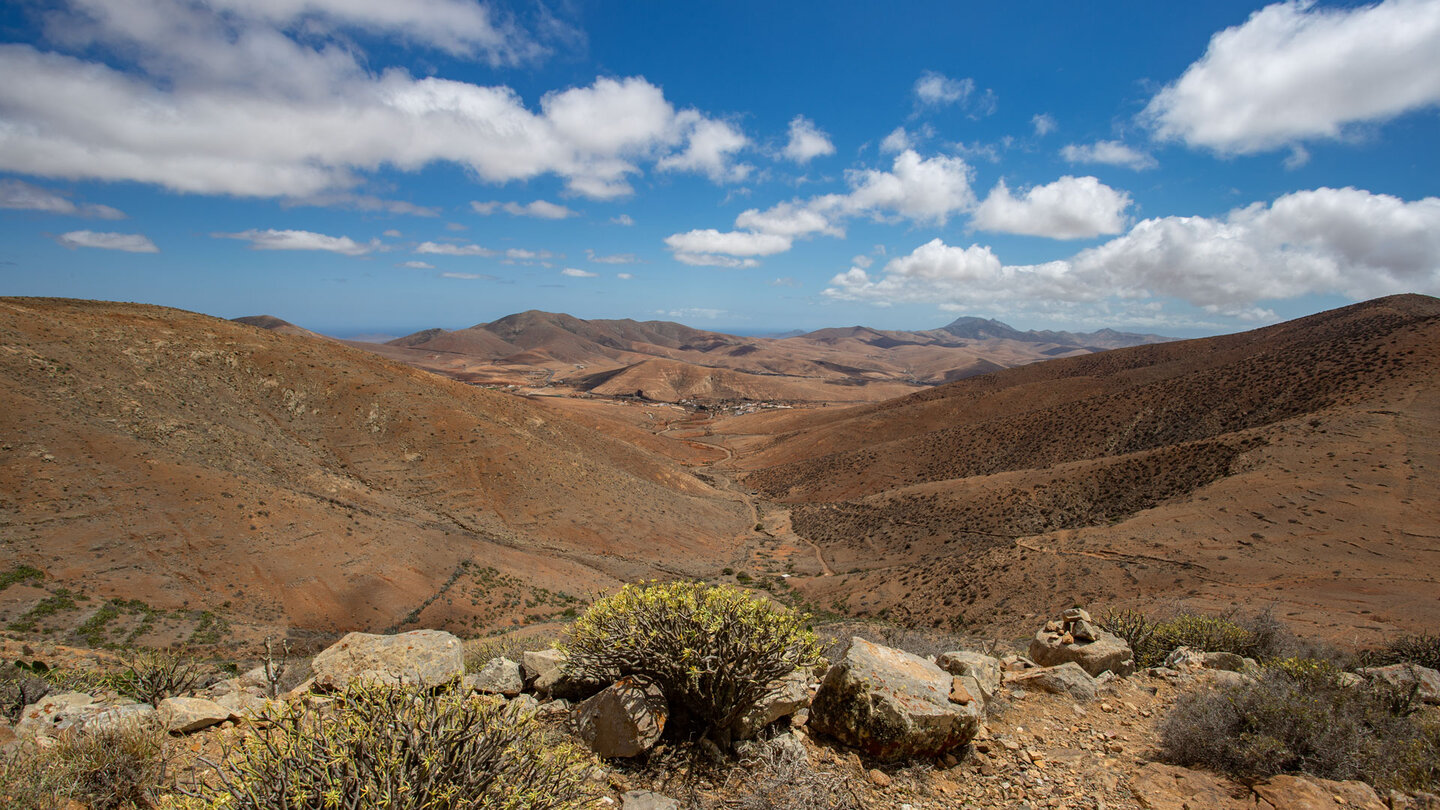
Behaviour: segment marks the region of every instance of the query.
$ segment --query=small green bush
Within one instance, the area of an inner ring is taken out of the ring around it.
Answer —
[[[65,807],[68,800],[75,800],[94,810],[115,810],[153,807],[155,798],[166,783],[169,762],[168,735],[157,723],[128,723],[92,732],[74,732],[61,735],[53,746],[43,749],[26,744],[0,765],[0,805],[13,810],[46,810]]]
[[[611,597],[598,601],[575,621],[565,647],[568,653],[567,668],[575,676],[597,680],[614,680],[622,677],[657,686],[665,696],[672,715],[667,727],[704,734],[716,742],[729,743],[733,723],[767,694],[773,682],[801,667],[813,666],[822,660],[816,636],[805,627],[808,618],[734,587],[681,582],[628,585]]]
[[[1136,610],[1103,612],[1096,619],[1103,629],[1125,640],[1134,652],[1137,666],[1144,668],[1160,665],[1169,653],[1181,646],[1208,652],[1228,652],[1259,659],[1285,656],[1297,648],[1298,643],[1288,629],[1267,611],[1248,617],[1217,616],[1193,613],[1182,613],[1167,619],[1156,620]]]
[[[232,810],[328,810],[332,808],[386,808],[390,810],[457,810],[480,807],[496,810],[570,810],[588,806],[594,798],[586,780],[594,761],[571,744],[549,739],[532,716],[517,714],[503,705],[459,694],[435,695],[413,688],[358,682],[335,696],[333,704],[318,712],[291,705],[266,718],[236,751],[218,764],[212,781],[192,789],[186,807]]]
[[[180,696],[193,691],[200,678],[200,672],[195,662],[177,653],[165,650],[149,649],[130,654],[127,658],[127,669],[116,678],[114,684],[116,690],[130,697],[155,706],[168,697]]]
[[[1204,688],[1181,695],[1160,727],[1163,758],[1175,764],[1206,767],[1238,777],[1266,777],[1281,773],[1302,773],[1335,780],[1361,779],[1379,788],[1432,789],[1440,782],[1440,729],[1414,715],[1413,695],[1401,695],[1383,685],[1348,685],[1339,668],[1328,662],[1305,659],[1282,659],[1267,664],[1258,679],[1218,689]]]

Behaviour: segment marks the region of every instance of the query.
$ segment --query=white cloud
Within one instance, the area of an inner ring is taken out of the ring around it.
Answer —
[[[789,124],[789,140],[783,151],[784,156],[795,162],[803,164],[816,157],[834,154],[836,150],[826,133],[818,129],[813,122],[798,114]]]
[[[682,152],[661,158],[656,164],[657,169],[669,171],[676,170],[702,173],[716,183],[737,182],[744,180],[754,168],[746,164],[737,164],[732,161],[733,154],[748,146],[750,142],[746,136],[727,122],[706,118],[691,110],[685,110],[677,116],[683,129],[688,130],[686,147]]]
[[[632,193],[629,177],[656,163],[729,181],[747,172],[728,159],[746,140],[729,125],[690,109],[676,111],[660,89],[642,78],[598,78],[590,85],[546,93],[535,110],[511,88],[413,76],[398,67],[375,72],[350,30],[399,34],[421,44],[507,63],[524,55],[526,39],[496,22],[483,5],[457,0],[345,3],[338,0],[206,0],[70,0],[47,15],[50,51],[18,43],[0,47],[0,170],[49,177],[143,182],[180,192],[306,199],[347,193],[381,168],[415,172],[436,161],[460,164],[481,182],[502,183],[551,175],[561,178],[571,193],[607,200]]]
[[[819,232],[841,237],[845,233],[825,215],[805,204],[792,201],[778,204],[766,210],[749,209],[738,215],[735,221],[736,227],[766,234],[788,237],[797,237]]]
[[[923,159],[914,150],[905,150],[895,157],[891,171],[869,170],[847,170],[846,177],[853,190],[846,196],[818,198],[819,208],[846,214],[868,214],[879,217],[892,212],[916,221],[943,225],[950,215],[972,208],[976,199],[970,186],[971,170],[962,158],[942,156]]]
[[[791,238],[782,235],[739,231],[721,232],[714,229],[704,229],[674,234],[664,239],[668,248],[678,253],[693,254],[722,254],[741,257],[766,256],[787,251],[791,246]]]
[[[879,146],[880,151],[885,154],[898,153],[913,148],[916,144],[910,133],[901,125],[887,135],[881,142]]]
[[[780,203],[766,210],[748,209],[736,217],[735,226],[746,230],[722,233],[712,228],[669,236],[665,241],[670,250],[685,254],[676,258],[687,263],[731,267],[752,265],[699,257],[720,253],[734,258],[771,255],[789,250],[794,239],[817,233],[840,237],[844,235],[843,221],[861,215],[880,220],[900,217],[923,223],[944,224],[951,215],[974,208],[975,197],[970,185],[971,168],[961,158],[942,156],[923,159],[914,150],[905,150],[895,157],[890,171],[871,169],[846,171],[846,179],[851,188],[847,194],[832,194]]]
[[[621,214],[611,218],[611,223],[623,226],[632,226],[635,224],[635,220],[628,214]]]
[[[1061,155],[1066,161],[1073,163],[1095,163],[1119,166],[1137,170],[1153,169],[1159,164],[1150,154],[1133,149],[1120,141],[1101,141],[1088,145],[1069,144],[1062,148]]]
[[[561,271],[561,275],[574,278],[593,278],[598,277],[598,273],[591,272],[576,268],[565,268]]]
[[[449,222],[444,225],[446,230],[453,232],[459,232],[468,230],[469,226],[459,223],[453,222]]]
[[[798,287],[799,283],[792,277],[778,277],[768,282],[769,286],[776,287]]]
[[[1032,122],[1034,129],[1036,135],[1042,137],[1056,130],[1058,125],[1055,119],[1047,113],[1036,114],[1032,118]]]
[[[112,207],[98,204],[78,204],[63,196],[47,189],[14,179],[0,180],[0,209],[40,211],[53,214],[115,220],[127,218],[124,213]]]
[[[579,214],[565,206],[542,200],[536,200],[524,206],[514,202],[506,202],[502,203],[497,201],[483,202],[474,201],[470,203],[472,210],[481,215],[488,216],[500,210],[511,215],[547,219],[562,219],[579,216]]]
[[[396,229],[388,229],[381,235],[391,238],[400,238],[404,235],[402,232]]]
[[[527,33],[508,21],[497,19],[488,5],[462,0],[408,0],[400,4],[381,0],[207,0],[209,5],[228,14],[263,20],[281,28],[301,24],[313,28],[317,23],[381,33],[397,32],[414,41],[432,46],[458,56],[479,58],[495,66],[515,64],[537,58],[545,53],[545,48]],[[93,11],[116,5],[115,0],[89,0]]]
[[[463,280],[498,280],[495,276],[485,274],[461,272],[442,272],[439,277],[444,278]]]
[[[607,255],[597,254],[593,249],[586,249],[585,252],[588,260],[595,263],[606,264],[632,264],[640,262],[638,258],[634,253],[615,254]]]
[[[1392,0],[1348,9],[1315,7],[1313,1],[1295,0],[1258,10],[1243,24],[1214,34],[1204,55],[1150,101],[1142,115],[1161,140],[1176,140],[1222,153],[1253,153],[1308,139],[1345,137],[1347,125],[1387,120],[1404,112],[1440,104],[1440,3],[1435,0]]]
[[[852,258],[851,263],[863,269],[867,269],[873,265],[874,259],[867,255],[861,254]]]
[[[108,232],[97,232],[86,230],[78,230],[62,234],[55,240],[62,246],[73,249],[79,247],[106,249],[137,253],[159,253],[159,248],[145,235]]]
[[[827,297],[880,303],[931,302],[957,309],[980,309],[1002,304],[1018,309],[1052,304],[1100,306],[1109,301],[1135,302],[1157,297],[1174,297],[1211,312],[1245,320],[1273,318],[1262,303],[1313,294],[1339,294],[1357,300],[1401,292],[1440,293],[1440,198],[1431,197],[1412,202],[1351,188],[1324,188],[1283,195],[1268,206],[1258,203],[1231,211],[1225,218],[1169,217],[1140,221],[1127,234],[1063,260],[1028,266],[1004,266],[987,246],[955,247],[936,239],[888,263],[878,279],[859,266],[832,278]]]
[[[616,278],[623,280],[630,280],[634,278],[633,274],[626,272],[621,272],[616,274]]]
[[[1120,233],[1125,227],[1125,210],[1131,203],[1129,195],[1099,182],[1097,178],[1064,176],[1050,184],[1029,188],[1020,199],[1012,195],[1003,180],[999,181],[976,211],[972,220],[973,226],[981,230],[1039,236],[1057,239],[1091,238],[1099,235]]]
[[[436,255],[492,257],[500,255],[497,251],[487,249],[475,244],[462,244],[440,243],[426,241],[417,246],[414,252],[418,254],[431,254]]]
[[[212,233],[212,237],[249,241],[251,249],[260,250],[309,250],[333,252],[353,256],[364,255],[379,247],[378,240],[373,240],[369,243],[358,243],[348,237],[336,237],[304,230],[253,229],[235,233]]]
[[[434,269],[434,265],[427,262],[416,260],[401,262],[397,266],[413,269]]]
[[[949,78],[935,71],[926,71],[914,84],[914,94],[921,104],[932,106],[947,105],[965,101],[974,90],[974,80],[969,78],[957,79]]]
[[[545,260],[555,258],[555,254],[547,250],[540,250],[536,251],[532,250],[516,248],[512,248],[505,251],[505,256],[507,259],[524,261]]]

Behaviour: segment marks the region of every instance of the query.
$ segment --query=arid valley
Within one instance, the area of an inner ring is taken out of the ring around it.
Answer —
[[[928,386],[871,404],[903,383],[850,378],[833,400],[795,396],[805,386],[827,395],[831,379],[752,374],[727,352],[714,367],[674,358],[679,375],[642,377],[653,358],[623,367],[626,397],[557,385],[465,384],[426,369],[438,361],[480,364],[485,354],[353,344],[151,307],[53,300],[4,300],[4,569],[30,565],[45,575],[0,591],[0,618],[13,623],[62,589],[83,600],[36,620],[36,628],[70,634],[110,599],[130,603],[102,637],[154,642],[189,638],[202,621],[236,642],[270,634],[440,627],[475,635],[563,617],[624,581],[675,576],[761,583],[816,612],[984,637],[1013,635],[1071,603],[1220,610],[1269,606],[1307,632],[1350,646],[1440,623],[1437,356],[1440,302],[1401,295],[1232,336],[1091,351]],[[598,344],[551,325],[517,336],[528,353],[598,366]],[[879,347],[847,337],[825,343],[805,370],[875,362],[926,346]],[[1017,363],[1016,341],[975,338],[950,352],[958,365],[986,355]],[[660,379],[726,380],[748,373],[769,387],[763,400],[725,386],[664,387]],[[610,354],[648,354],[646,335],[606,337]],[[749,340],[768,368],[785,340]],[[630,324],[633,330],[678,330],[677,324]],[[806,349],[788,349],[788,362],[800,367]]]

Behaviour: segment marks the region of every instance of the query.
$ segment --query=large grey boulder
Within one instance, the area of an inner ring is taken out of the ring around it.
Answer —
[[[771,689],[760,702],[736,721],[734,729],[734,737],[741,740],[753,738],[760,730],[782,718],[810,705],[809,676],[803,671],[796,671],[772,684]]]
[[[658,688],[638,686],[626,679],[604,689],[580,705],[575,713],[574,726],[577,735],[600,757],[633,757],[649,749],[658,741],[668,717],[668,706]]]
[[[1073,661],[1093,677],[1097,677],[1108,670],[1121,677],[1135,673],[1133,652],[1127,642],[1112,634],[1094,627],[1087,628],[1095,639],[1090,641],[1078,639],[1069,630],[1078,625],[1081,620],[1071,623],[1052,622],[1037,632],[1029,647],[1029,658],[1042,667],[1056,666]]]
[[[976,696],[988,703],[998,690],[1001,683],[1002,668],[999,660],[981,653],[968,651],[952,651],[941,654],[936,661],[937,666],[954,675],[969,679],[977,689],[970,690],[981,692]]]
[[[1075,662],[1067,662],[1058,666],[1039,668],[1011,674],[1006,681],[1013,688],[1032,689],[1053,694],[1063,694],[1082,702],[1094,700],[1097,695],[1097,681]]]
[[[499,694],[512,698],[523,692],[524,684],[520,664],[503,657],[498,657],[490,660],[480,672],[465,678],[466,685],[474,691],[490,694]]]
[[[858,637],[852,639],[841,661],[831,667],[812,702],[808,726],[883,761],[938,755],[967,744],[976,733],[982,707],[977,699],[961,704],[950,700],[956,677],[927,660],[906,652],[873,644]]]
[[[1379,667],[1361,669],[1356,672],[1367,680],[1379,681],[1401,690],[1415,689],[1417,698],[1424,703],[1433,704],[1440,704],[1440,671],[1413,664],[1402,663]]]
[[[395,635],[380,635],[352,632],[314,658],[313,663],[315,685],[323,689],[343,689],[354,680],[371,680],[388,685],[404,684],[425,687],[440,686],[464,676],[464,658],[460,640],[450,633],[434,630],[417,630]]]
[[[156,708],[159,718],[169,732],[187,734],[227,721],[233,715],[228,708],[208,699],[189,697],[170,697],[161,701]]]

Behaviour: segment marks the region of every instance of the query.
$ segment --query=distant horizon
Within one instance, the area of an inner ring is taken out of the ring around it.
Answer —
[[[0,293],[144,301],[232,318],[264,311],[319,331],[359,333],[412,324],[467,326],[530,307],[583,317],[670,320],[736,334],[861,324],[881,329],[918,329],[961,314],[997,319],[1022,330],[1121,331],[1196,337],[1241,331],[1388,294],[1440,292],[1440,0],[1269,2],[1058,4],[1045,9],[918,0],[896,14],[859,1],[650,5],[642,15],[583,0],[552,9],[517,0],[431,0],[415,3],[200,0],[57,0],[0,5],[0,246]]]

